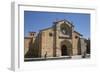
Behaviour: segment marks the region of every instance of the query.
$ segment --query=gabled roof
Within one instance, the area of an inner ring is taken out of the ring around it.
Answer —
[[[73,23],[69,21],[64,19],[65,20],[59,20],[52,23],[56,24],[63,21],[68,23],[73,27],[75,26],[72,24]]]
[[[76,31],[73,31],[76,33],[81,36],[83,36],[83,35]]]
[[[63,21],[69,23],[73,28],[74,26],[70,21],[63,19],[65,20],[60,20],[53,22],[55,25],[58,23]],[[49,28],[45,28],[39,31],[44,31],[50,29],[52,29],[52,27],[47,27]]]
[[[47,27],[49,28],[45,28],[39,31],[44,31],[50,29],[52,29],[52,27]]]

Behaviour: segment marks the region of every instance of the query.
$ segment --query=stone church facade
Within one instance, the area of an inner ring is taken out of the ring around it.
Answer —
[[[24,57],[27,58],[35,58],[50,57],[54,57],[69,56],[82,55],[82,51],[83,53],[86,52],[87,46],[87,42],[85,42],[85,39],[84,39],[82,34],[81,34],[75,30],[74,31],[75,26],[70,22],[66,20],[60,20],[52,23],[54,24],[50,27],[45,29],[40,30],[38,34],[35,32],[30,32],[28,37],[24,37]]]

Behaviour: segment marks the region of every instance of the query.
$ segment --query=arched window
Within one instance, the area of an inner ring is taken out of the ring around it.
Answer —
[[[61,24],[60,29],[62,34],[65,35],[70,35],[71,33],[70,27],[66,24]]]

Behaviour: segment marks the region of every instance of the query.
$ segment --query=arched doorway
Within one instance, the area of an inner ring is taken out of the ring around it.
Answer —
[[[62,45],[61,48],[61,55],[63,56],[67,56],[68,55],[68,51],[66,50],[68,50],[66,46],[64,45]]]

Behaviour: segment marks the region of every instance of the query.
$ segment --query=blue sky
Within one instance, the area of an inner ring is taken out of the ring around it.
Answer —
[[[89,38],[90,38],[90,14],[76,13],[68,13],[54,12],[41,12],[37,11],[39,12],[35,11],[24,11],[24,36],[28,36],[28,33],[34,31],[35,32],[39,32],[39,30],[50,27],[52,26],[54,21],[58,20],[62,20],[65,19],[70,21],[74,23],[72,24],[76,27],[74,29],[83,35],[84,37]]]

